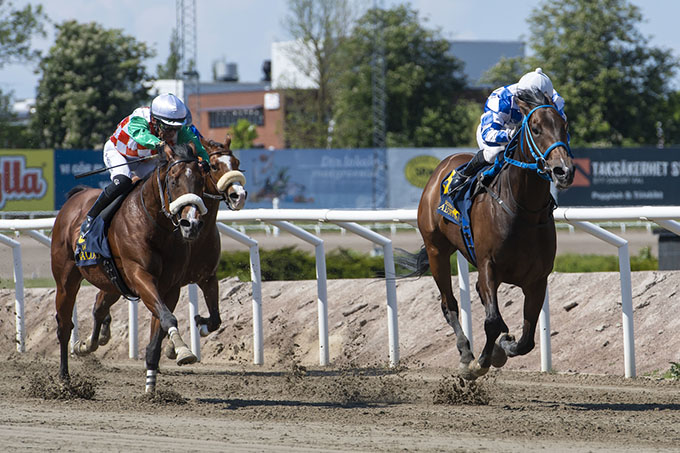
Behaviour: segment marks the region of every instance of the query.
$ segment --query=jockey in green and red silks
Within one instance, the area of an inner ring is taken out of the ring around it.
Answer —
[[[117,197],[130,191],[132,187],[132,177],[145,178],[155,167],[156,163],[152,160],[131,162],[139,158],[156,155],[163,143],[178,144],[194,143],[199,158],[208,163],[209,157],[198,137],[186,123],[189,110],[179,98],[172,94],[162,94],[153,99],[150,107],[139,107],[119,123],[115,131],[104,146],[103,156],[105,165],[110,168],[111,182],[102,192],[88,213],[86,219],[81,227],[81,239],[87,234],[95,217]]]

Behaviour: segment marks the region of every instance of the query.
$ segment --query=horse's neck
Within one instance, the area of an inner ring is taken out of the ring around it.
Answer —
[[[551,202],[550,183],[539,176],[535,171],[520,168],[514,166],[510,166],[507,177],[508,185],[505,189],[512,198],[516,209],[522,211],[523,214],[542,214],[545,212],[551,212]]]

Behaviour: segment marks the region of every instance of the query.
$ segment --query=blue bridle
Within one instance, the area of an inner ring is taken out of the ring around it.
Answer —
[[[526,155],[524,149],[524,142],[527,142],[529,150],[535,161],[534,163],[528,163],[515,160],[512,156],[517,145],[515,138],[507,146],[504,153],[504,160],[510,164],[517,167],[532,170],[534,171],[545,180],[553,181],[547,169],[546,159],[552,150],[562,145],[567,150],[569,157],[574,157],[568,144],[561,141],[553,143],[543,154],[535,142],[529,126],[528,122],[532,114],[539,109],[544,108],[552,108],[559,113],[556,107],[552,105],[541,105],[532,109],[523,119],[519,133],[514,137],[519,141],[520,151],[522,155]]]

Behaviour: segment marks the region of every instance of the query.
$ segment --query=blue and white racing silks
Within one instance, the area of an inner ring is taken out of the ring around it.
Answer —
[[[498,88],[492,92],[485,103],[484,112],[481,117],[481,135],[483,140],[489,145],[505,145],[510,141],[512,133],[519,128],[523,119],[523,116],[515,100],[514,96],[517,92],[517,83]],[[553,89],[552,100],[555,106],[566,121],[566,116],[564,112],[564,99]]]

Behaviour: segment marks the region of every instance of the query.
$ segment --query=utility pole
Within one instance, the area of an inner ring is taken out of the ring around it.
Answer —
[[[377,16],[373,25],[374,43],[371,61],[372,87],[372,113],[373,135],[373,159],[374,163],[373,174],[373,209],[386,207],[385,177],[386,169],[386,96],[385,79],[386,65],[384,51],[383,24]],[[376,13],[383,10],[383,0],[374,0],[373,7]]]
[[[182,80],[183,84],[183,99],[191,111],[194,124],[198,127],[200,126],[200,95],[199,74],[197,70],[197,27],[196,0],[176,0],[176,27],[178,36],[180,41],[179,50],[179,61],[177,79]],[[191,94],[194,102],[190,106],[189,97]]]

